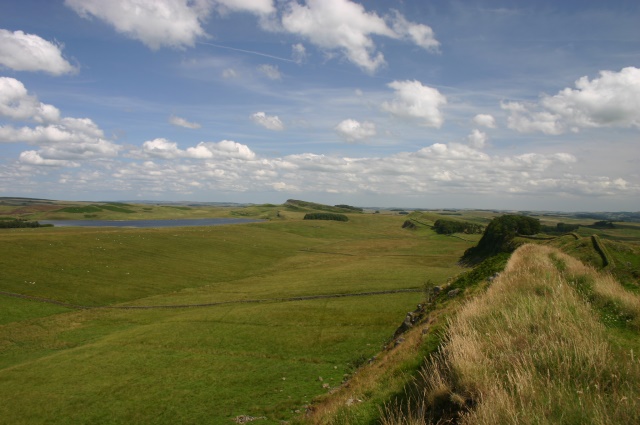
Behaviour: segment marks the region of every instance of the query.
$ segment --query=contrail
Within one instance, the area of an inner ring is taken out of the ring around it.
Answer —
[[[196,42],[199,44],[207,45],[220,48],[225,49],[256,55],[270,58],[282,61],[296,63],[296,61],[291,59],[275,56],[259,52],[247,50],[226,46],[211,43],[203,42]]]

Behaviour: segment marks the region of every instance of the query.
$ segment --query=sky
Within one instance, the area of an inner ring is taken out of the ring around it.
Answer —
[[[0,195],[86,201],[144,200],[259,203],[282,203],[288,199],[360,206],[422,208],[465,208],[568,211],[640,211],[640,2],[633,0],[592,1],[588,0],[363,0],[3,0],[0,4]]]

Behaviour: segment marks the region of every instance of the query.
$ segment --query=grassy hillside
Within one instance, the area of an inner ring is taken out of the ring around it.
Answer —
[[[417,383],[416,395],[409,401],[389,405],[384,424],[422,424],[449,421],[462,424],[488,424],[505,423],[558,424],[562,423],[625,424],[640,422],[640,363],[638,359],[640,323],[640,297],[626,291],[610,276],[601,274],[556,249],[536,245],[526,245],[516,250],[505,270],[489,287],[486,293],[468,303],[449,322],[443,348],[427,362]]]
[[[598,269],[604,268],[629,290],[640,293],[640,233],[636,233],[636,227],[640,228],[640,226],[631,225],[626,229],[615,228],[617,229],[602,230],[586,228],[574,233],[562,236],[546,242],[545,243],[559,248],[584,262]],[[601,245],[606,255],[596,248],[595,244]]]
[[[381,349],[407,314],[421,299],[424,282],[442,283],[462,270],[455,263],[470,242],[438,235],[426,228],[411,232],[402,229],[403,217],[388,215],[350,214],[350,222],[304,221],[295,217],[304,213],[283,211],[285,217],[257,224],[162,229],[66,228],[7,229],[0,232],[0,290],[92,308],[73,308],[0,294],[0,423],[12,424],[65,423],[229,423],[240,414],[266,418],[256,423],[277,424],[298,415],[314,398],[340,385],[344,377]],[[335,298],[307,298],[322,295],[344,295],[387,291],[383,294]],[[387,292],[412,288],[415,292]]]
[[[626,367],[626,362],[640,347],[638,342],[639,318],[637,261],[640,257],[638,238],[634,238],[633,225],[624,227],[632,232],[621,232],[617,227],[612,229],[583,228],[581,234],[573,233],[557,237],[540,235],[528,238],[515,237],[514,245],[530,243],[553,245],[571,254],[573,258],[547,247],[530,247],[515,256],[509,273],[519,269],[520,278],[533,285],[533,301],[525,297],[522,305],[516,301],[521,294],[513,289],[521,284],[510,279],[508,284],[499,284],[493,272],[500,269],[501,258],[509,258],[509,253],[490,258],[444,287],[437,296],[430,294],[418,321],[383,350],[374,361],[364,366],[351,380],[332,395],[316,400],[311,410],[299,423],[324,424],[376,424],[381,422],[391,424],[455,423],[463,418],[473,418],[463,423],[476,423],[473,411],[485,393],[473,393],[475,375],[498,372],[509,374],[512,385],[519,385],[512,374],[525,372],[506,368],[504,364],[494,365],[491,372],[473,371],[471,377],[464,376],[453,363],[455,355],[445,356],[451,336],[456,334],[469,305],[483,301],[486,315],[503,317],[504,321],[494,331],[501,338],[506,333],[521,339],[514,343],[516,349],[536,351],[537,338],[550,338],[548,332],[565,332],[563,338],[569,338],[573,330],[554,329],[553,319],[562,318],[562,308],[577,309],[576,305],[549,306],[544,308],[544,303],[555,302],[555,278],[568,284],[576,297],[591,310],[589,326],[603,327],[612,353],[607,371]],[[483,423],[529,423],[519,418],[533,415],[539,423],[583,423],[582,419],[592,413],[587,409],[576,417],[571,413],[565,418],[562,413],[545,418],[537,411],[530,412],[522,409],[511,417],[490,418]],[[521,316],[521,309],[527,310],[535,301],[546,316],[557,309],[550,317],[527,316],[529,328],[537,331],[540,326],[548,328],[538,336],[513,325],[506,316]],[[429,228],[429,220],[435,221],[438,216],[433,212],[414,212],[408,217],[416,223],[415,229]],[[501,354],[506,346],[504,341],[487,341],[481,348],[483,355],[492,358]],[[576,257],[601,270],[606,265],[606,275],[600,275],[593,269],[583,266]],[[487,338],[491,333],[471,328],[467,333]],[[488,294],[497,291],[506,297],[504,304]],[[553,347],[558,341],[549,339],[549,350],[563,350],[561,346]],[[542,267],[535,267],[522,260],[523,256],[534,264],[539,259]],[[619,423],[637,418],[613,417]],[[448,296],[451,290],[462,291],[452,298]],[[421,373],[420,368],[424,358],[429,359]],[[460,382],[469,382],[469,388],[460,387]],[[478,317],[467,320],[485,321],[489,319]],[[458,339],[457,350],[466,340]],[[508,353],[515,360],[520,353]],[[637,386],[630,390],[637,398]],[[588,340],[593,335],[577,336]],[[564,399],[557,403],[575,403]],[[485,409],[492,410],[494,405],[489,404]],[[612,276],[623,282],[622,287]],[[386,412],[380,420],[380,411]],[[476,354],[471,363],[479,359]],[[427,377],[437,377],[434,382]],[[628,381],[636,378],[627,376]]]
[[[80,202],[41,200],[24,198],[0,198],[0,219],[51,220],[119,220],[172,219],[222,217],[233,216],[232,212],[237,209],[242,211],[242,208],[224,207],[216,207],[201,205],[177,205],[112,203],[90,202]],[[275,207],[268,207],[260,211],[268,214]],[[258,216],[259,211],[251,216]]]
[[[269,221],[239,225],[153,229],[71,228],[0,229],[0,424],[77,423],[231,423],[244,415],[260,418],[257,424],[303,423],[322,424],[427,423],[450,419],[466,423],[522,423],[522,417],[540,418],[531,423],[621,423],[637,421],[639,329],[638,285],[640,225],[626,224],[607,229],[581,228],[577,233],[535,243],[553,245],[598,268],[603,266],[601,254],[594,248],[593,233],[615,266],[606,269],[623,283],[624,287],[544,245],[519,251],[500,278],[492,280],[509,255],[493,257],[466,273],[457,263],[464,251],[479,241],[480,235],[438,235],[431,229],[436,219],[449,217],[486,225],[498,212],[446,211],[366,214],[341,205],[334,207],[292,200],[283,205],[207,206],[85,203],[16,199],[0,204],[0,218],[122,219],[225,217],[257,217]],[[349,222],[302,220],[309,211],[348,214]],[[419,302],[423,306],[409,315],[416,323],[403,334],[393,333]],[[401,227],[407,219],[416,224],[411,230]],[[577,345],[589,340],[594,347]]]

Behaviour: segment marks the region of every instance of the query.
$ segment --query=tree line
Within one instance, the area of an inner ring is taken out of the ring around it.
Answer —
[[[482,233],[485,228],[481,225],[477,224],[468,222],[459,221],[442,219],[438,219],[434,224],[433,229],[439,234],[447,234],[449,235],[455,233],[478,234]]]
[[[343,221],[345,222],[349,220],[347,216],[343,214],[331,213],[308,213],[304,215],[304,220],[326,220]]]
[[[51,226],[49,225],[42,225],[37,221],[29,221],[22,219],[15,219],[13,220],[0,220],[0,228],[34,228],[46,226]]]

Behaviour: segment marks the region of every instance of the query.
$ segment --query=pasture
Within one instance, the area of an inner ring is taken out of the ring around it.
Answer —
[[[269,222],[227,226],[150,229],[81,228],[4,229],[0,234],[0,291],[59,301],[72,307],[0,295],[0,423],[23,424],[46,423],[216,423],[231,423],[239,414],[263,418],[259,424],[278,424],[300,414],[312,400],[338,386],[358,365],[378,352],[410,310],[424,298],[420,290],[427,281],[440,285],[462,270],[455,263],[472,242],[436,234],[426,227],[412,231],[401,228],[406,217],[380,214],[349,214],[350,222],[303,221],[301,213],[254,207],[248,210],[212,209],[209,216],[280,216]],[[357,293],[391,291],[412,288],[416,291],[344,297]],[[336,298],[308,298],[321,295],[344,295]],[[102,209],[105,214],[132,214]],[[189,210],[175,209],[179,213],[198,215]]]

